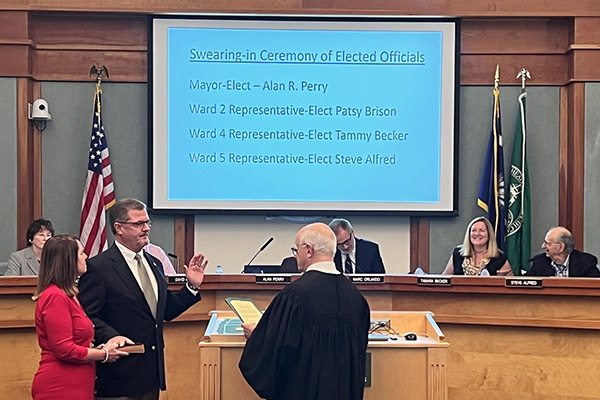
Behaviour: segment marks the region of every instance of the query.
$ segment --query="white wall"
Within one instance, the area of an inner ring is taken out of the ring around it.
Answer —
[[[294,237],[297,232],[306,222],[291,222],[282,217],[246,216],[231,216],[215,215],[213,216],[195,216],[195,250],[205,254],[209,260],[208,272],[212,273],[217,265],[221,265],[226,273],[240,273],[243,267],[266,241],[269,237],[274,237],[274,241],[256,258],[253,264],[270,264],[279,265],[284,257],[291,256],[290,247],[294,246]],[[353,225],[357,237],[367,239],[378,243],[387,273],[394,274],[408,273],[410,258],[410,222],[408,217],[353,217],[349,219]],[[322,222],[328,223],[330,218],[323,218]]]

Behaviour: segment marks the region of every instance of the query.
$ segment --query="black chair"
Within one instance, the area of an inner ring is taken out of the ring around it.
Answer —
[[[284,259],[283,258],[281,265],[280,272],[283,273],[299,273],[297,263],[297,261],[295,257],[288,257]]]

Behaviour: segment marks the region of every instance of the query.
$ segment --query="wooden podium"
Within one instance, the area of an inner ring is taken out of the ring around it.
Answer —
[[[367,350],[370,355],[370,386],[365,387],[364,399],[369,400],[400,397],[405,400],[447,400],[446,366],[449,343],[444,342],[444,336],[430,312],[386,312],[371,312],[371,321],[386,321],[398,335],[389,335],[388,341],[370,341]],[[200,400],[209,400],[260,399],[246,382],[238,369],[238,364],[245,342],[239,320],[232,311],[211,311],[211,316],[203,340],[199,343],[200,355]],[[411,341],[405,340],[403,335],[410,332],[417,334],[417,340]],[[380,333],[390,333],[385,330]]]

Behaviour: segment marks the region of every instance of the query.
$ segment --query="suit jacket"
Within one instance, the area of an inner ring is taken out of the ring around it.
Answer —
[[[598,261],[596,257],[588,253],[573,250],[570,255],[568,269],[569,277],[600,277],[600,272],[597,267]],[[532,276],[554,276],[556,272],[551,264],[552,260],[544,253],[540,253],[529,259],[532,263],[530,268],[525,275]]]
[[[25,276],[38,275],[39,267],[39,262],[31,245],[25,248],[11,254],[8,262],[9,264],[5,276]]]
[[[355,273],[372,273],[385,274],[385,270],[378,246],[376,243],[366,240],[356,238],[356,258]],[[342,259],[340,250],[338,249],[334,257],[334,260],[337,270],[343,273]]]
[[[296,257],[288,257],[284,259],[283,258],[281,265],[280,272],[283,273],[299,273]]]
[[[144,354],[132,354],[111,364],[97,363],[97,375],[96,386],[97,396],[111,397],[128,396],[143,394],[158,388],[166,390],[164,363],[163,321],[175,318],[200,299],[200,294],[196,296],[185,287],[175,293],[168,290],[160,261],[146,252],[144,255],[154,274],[158,285],[157,317],[154,319],[141,289],[118,247],[114,244],[108,250],[88,260],[86,273],[80,278],[78,299],[95,326],[95,345],[105,343],[111,338],[119,335],[127,337],[137,343],[144,343],[146,351]]]

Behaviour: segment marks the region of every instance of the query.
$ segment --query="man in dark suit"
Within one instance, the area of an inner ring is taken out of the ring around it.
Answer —
[[[95,345],[115,343],[120,346],[137,343],[145,344],[145,354],[132,354],[112,364],[97,364],[96,399],[117,398],[121,399],[154,400],[159,398],[159,390],[165,390],[163,320],[172,320],[201,299],[198,289],[203,280],[206,263],[202,254],[193,255],[188,267],[184,267],[188,283],[176,293],[168,290],[160,261],[142,250],[149,240],[149,234],[152,223],[148,216],[145,204],[135,199],[125,199],[114,204],[109,213],[109,222],[115,237],[115,244],[106,251],[88,260],[87,272],[80,278],[78,299],[95,326]]]
[[[546,252],[535,255],[530,261],[532,262],[531,267],[525,275],[532,276],[580,277],[600,277],[600,272],[597,267],[597,258],[590,254],[574,250],[575,240],[570,231],[563,227],[557,227],[549,230],[545,237],[542,247]]]
[[[344,274],[361,273],[368,273],[385,274],[385,268],[377,244],[363,239],[359,239],[355,237],[353,228],[349,221],[342,219],[335,219],[328,224],[336,236],[337,242],[337,249],[334,260],[337,270]]]

